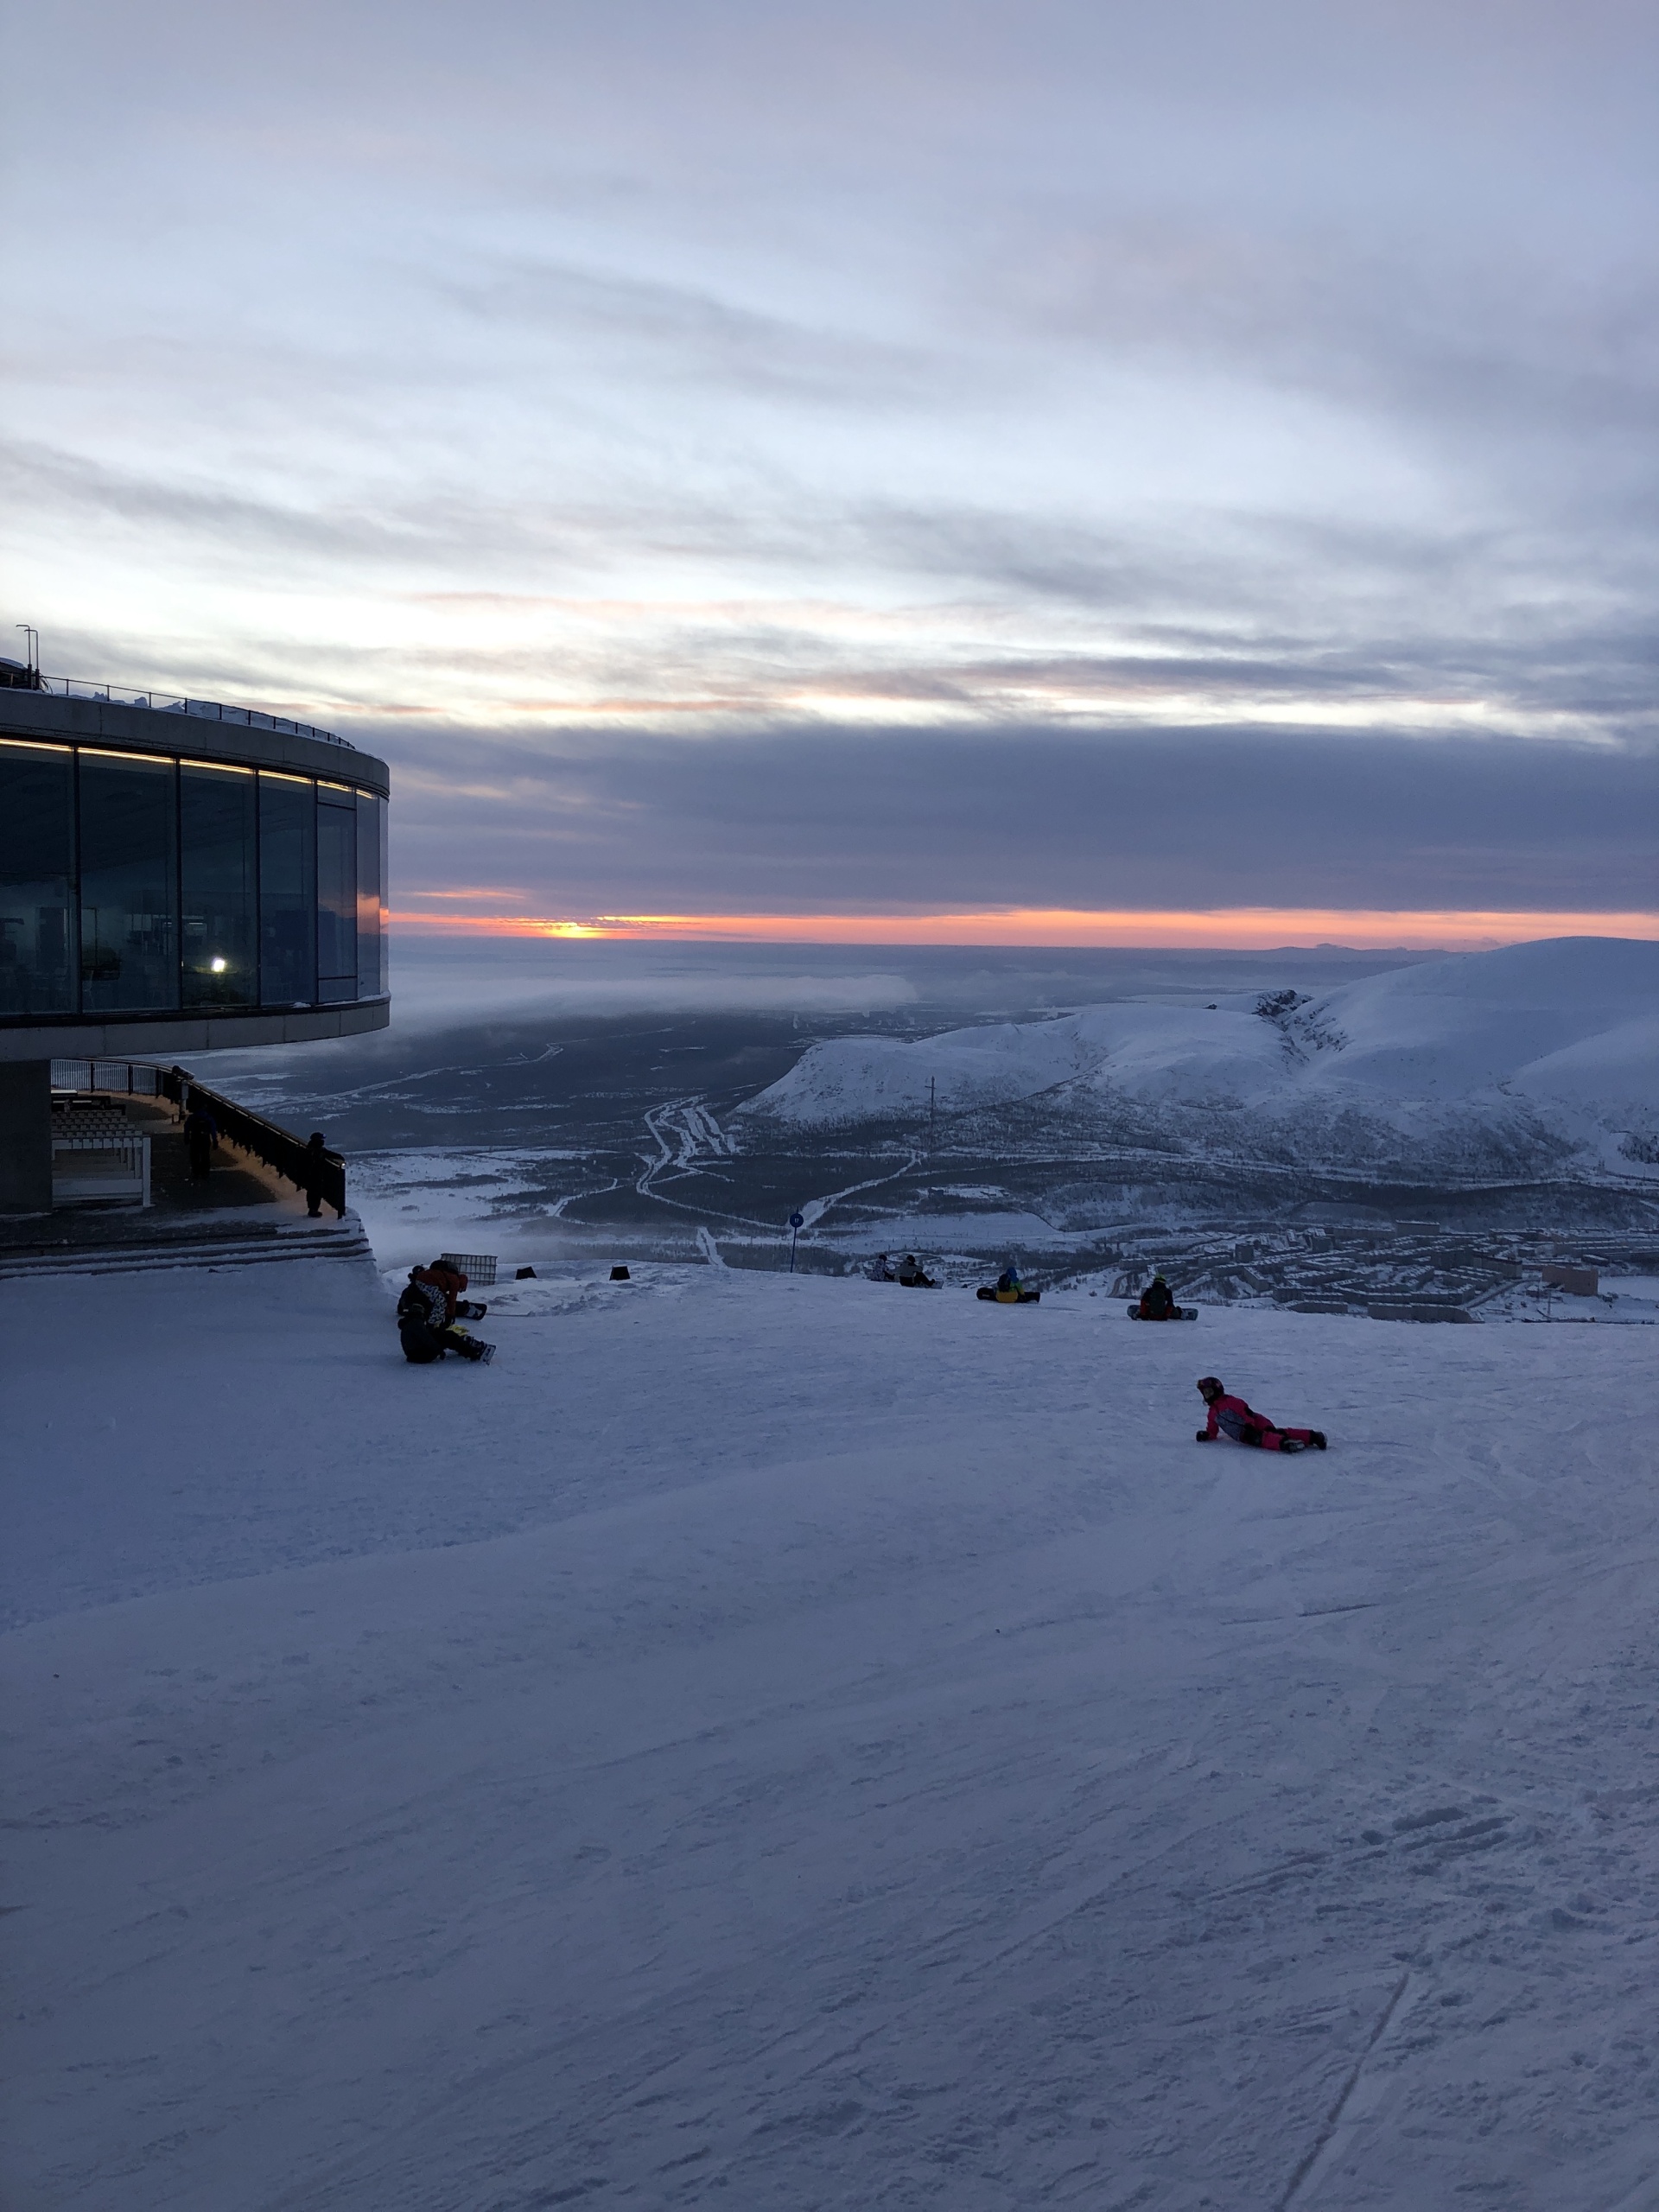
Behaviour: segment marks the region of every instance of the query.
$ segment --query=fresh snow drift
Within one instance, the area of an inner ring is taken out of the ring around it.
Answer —
[[[646,1271],[632,1285],[543,1277],[493,1300],[493,1368],[404,1366],[383,1289],[343,1266],[0,1285],[8,1357],[7,1548],[7,2212],[516,2212],[533,2206],[1078,2207],[1507,2208],[1573,2212],[1650,2202],[1659,2109],[1650,2021],[1659,1933],[1659,1664],[1652,1643],[1651,1337],[1641,1328],[1398,1329],[1240,1310],[1157,1330],[1079,1293],[1007,1310],[963,1294],[706,1268]],[[1289,1461],[1192,1439],[1206,1370],[1280,1419],[1326,1427],[1332,1450]]]
[[[1512,1164],[1520,1152],[1648,1177],[1659,1124],[1659,943],[1586,938],[1549,941],[1416,964],[1366,978],[1313,999],[1289,992],[1201,1007],[1136,1003],[1104,1006],[1039,1021],[971,1027],[910,1043],[869,1036],[822,1042],[753,1102],[748,1111],[807,1128],[918,1119],[937,1105],[953,1116],[1036,1103],[1075,1120],[1142,1127],[1150,1114],[1195,1139],[1327,1161],[1375,1160],[1408,1151],[1420,1166],[1435,1155],[1469,1166],[1478,1132]],[[1628,1140],[1622,1153],[1610,1156],[1609,1134]]]

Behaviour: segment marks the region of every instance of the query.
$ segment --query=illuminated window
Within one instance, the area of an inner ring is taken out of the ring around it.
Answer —
[[[257,852],[256,781],[252,773],[186,762],[180,770],[182,1003],[187,1007],[246,1007],[258,1002],[256,912]]]

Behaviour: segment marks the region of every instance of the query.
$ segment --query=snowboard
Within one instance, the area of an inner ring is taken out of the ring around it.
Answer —
[[[1170,1320],[1178,1319],[1187,1321],[1197,1320],[1198,1311],[1196,1307],[1181,1307],[1177,1313],[1166,1317]],[[1129,1304],[1127,1309],[1129,1319],[1139,1320],[1144,1318],[1140,1314],[1138,1300]]]
[[[1014,1295],[1000,1293],[991,1287],[980,1287],[976,1294],[977,1300],[988,1302],[996,1302],[1011,1305],[1039,1302],[1041,1295],[1039,1291],[1022,1289]]]

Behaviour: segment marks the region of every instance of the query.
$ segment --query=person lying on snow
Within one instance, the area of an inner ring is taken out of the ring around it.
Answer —
[[[429,1363],[442,1358],[446,1351],[454,1351],[465,1358],[486,1363],[494,1357],[495,1347],[474,1338],[455,1321],[460,1290],[466,1288],[466,1275],[435,1262],[431,1267],[413,1268],[396,1308],[400,1339],[406,1359],[412,1363]]]
[[[1180,1306],[1176,1301],[1162,1273],[1157,1273],[1140,1297],[1138,1316],[1144,1320],[1179,1319],[1182,1318]]]
[[[1327,1441],[1323,1431],[1306,1428],[1281,1428],[1251,1408],[1242,1398],[1227,1393],[1218,1378],[1206,1376],[1196,1384],[1208,1408],[1208,1425],[1196,1433],[1198,1442],[1215,1440],[1220,1432],[1243,1444],[1273,1451],[1296,1453],[1309,1446],[1324,1451]]]

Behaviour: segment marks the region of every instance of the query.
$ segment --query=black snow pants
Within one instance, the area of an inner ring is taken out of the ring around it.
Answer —
[[[428,1364],[442,1357],[447,1349],[474,1360],[481,1357],[483,1348],[479,1340],[452,1326],[435,1328],[425,1322],[410,1319],[399,1324],[400,1340],[406,1359],[412,1363]]]

